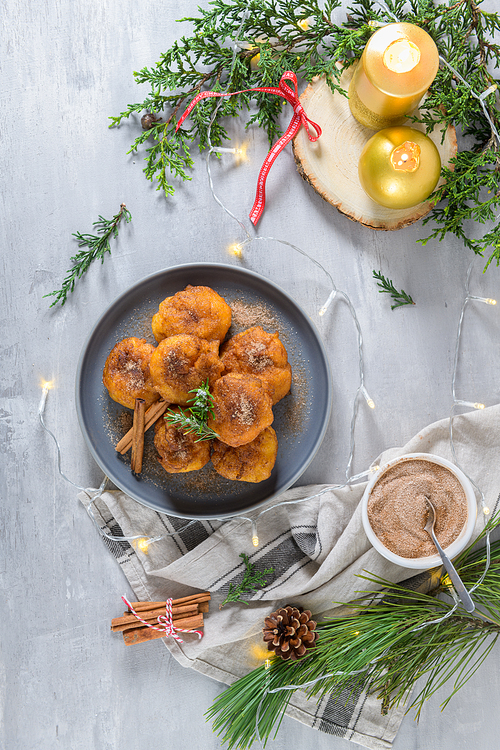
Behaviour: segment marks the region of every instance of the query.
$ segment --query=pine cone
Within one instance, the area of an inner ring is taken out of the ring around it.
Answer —
[[[273,651],[285,660],[296,660],[306,655],[307,650],[315,646],[318,634],[315,630],[316,622],[311,620],[311,611],[289,606],[277,610],[265,618],[265,626],[263,630],[263,636],[269,651]]]

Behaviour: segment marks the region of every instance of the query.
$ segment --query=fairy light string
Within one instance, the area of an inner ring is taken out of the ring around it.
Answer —
[[[214,108],[207,132],[208,149],[206,156],[207,173],[210,190],[215,201],[238,224],[246,238],[233,246],[234,257],[241,257],[244,248],[255,242],[276,242],[294,250],[319,268],[325,275],[331,288],[328,298],[317,313],[322,318],[337,296],[345,301],[356,327],[358,348],[359,383],[354,400],[350,428],[349,453],[345,472],[346,480],[340,484],[330,484],[315,494],[300,499],[277,502],[252,517],[240,515],[234,517],[249,521],[252,528],[252,541],[255,547],[259,545],[257,523],[261,516],[281,506],[306,502],[334,490],[342,489],[365,478],[380,467],[373,466],[359,474],[351,476],[355,442],[355,428],[360,399],[364,398],[369,408],[374,409],[375,405],[364,384],[363,338],[357,314],[348,295],[337,288],[329,271],[316,259],[294,244],[276,237],[255,235],[251,236],[246,225],[223,202],[216,193],[212,176],[210,158],[213,153],[242,155],[245,149],[214,147],[211,141],[211,129],[223,99],[219,99]],[[134,547],[146,553],[149,544],[180,533],[201,519],[193,519],[177,531],[164,533],[160,536],[148,538],[143,535],[119,536],[108,534],[99,523],[93,509],[97,500],[101,498],[109,478],[105,476],[98,490],[94,493],[80,486],[68,478],[62,470],[60,445],[55,435],[45,424],[43,417],[49,390],[53,387],[53,383],[43,382],[42,395],[38,412],[41,425],[54,441],[56,447],[58,472],[62,478],[76,488],[85,492],[90,499],[87,510],[102,537],[114,542],[135,542]],[[470,293],[470,278],[474,260],[467,271],[466,284],[466,294],[460,315],[456,339],[452,384],[452,405],[449,423],[449,439],[454,462],[458,467],[453,435],[455,412],[458,407],[482,409],[485,404],[459,399],[456,395],[456,380],[463,321],[467,306],[472,301],[479,302],[492,306],[496,305],[496,299],[477,296]],[[495,85],[479,95],[443,57],[439,58],[452,71],[480,102],[495,137],[500,145],[500,138],[490,118],[484,103],[487,96],[495,90]],[[234,46],[227,87],[229,87],[237,55],[242,46],[238,39],[249,12],[247,8],[243,14]],[[469,591],[474,591],[483,581],[490,564],[490,530],[485,535],[487,554],[486,566],[479,580]],[[482,490],[460,466],[480,495],[484,517],[490,514]],[[457,600],[455,606],[445,617],[426,623],[422,627],[440,622],[450,616],[459,604]],[[382,1],[378,5],[390,16],[398,20]],[[500,496],[493,510],[493,516],[499,504]],[[204,519],[227,521],[226,517],[221,519]]]

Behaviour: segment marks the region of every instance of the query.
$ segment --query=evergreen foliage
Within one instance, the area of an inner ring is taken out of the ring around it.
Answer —
[[[500,205],[499,146],[478,97],[500,80],[490,73],[500,65],[500,46],[493,41],[500,28],[500,15],[481,10],[481,0],[458,0],[450,5],[433,0],[387,0],[385,8],[372,0],[354,0],[347,15],[342,17],[341,0],[212,0],[197,16],[180,19],[191,24],[192,33],[178,39],[156,64],[134,73],[136,83],[149,85],[150,91],[142,102],[133,104],[111,119],[110,127],[117,126],[126,118],[138,118],[144,111],[161,115],[163,119],[138,135],[128,153],[145,149],[145,176],[167,194],[173,194],[175,180],[190,180],[191,148],[196,142],[201,150],[207,149],[209,126],[212,145],[219,146],[227,139],[226,118],[247,114],[246,128],[256,124],[265,131],[271,145],[280,134],[279,116],[285,102],[279,97],[247,92],[225,99],[205,99],[193,111],[188,125],[175,131],[177,121],[192,98],[202,90],[233,92],[259,86],[277,86],[284,71],[293,70],[304,83],[324,74],[333,90],[346,94],[339,86],[340,73],[336,64],[350,65],[358,58],[377,24],[400,20],[420,25],[433,37],[443,58],[458,72],[459,78],[444,63],[440,68],[420,116],[429,131],[437,123],[456,126],[467,145],[442,172],[447,183],[435,192],[436,205],[423,223],[433,222],[430,236],[421,240],[424,244],[431,239],[441,240],[447,233],[454,233],[469,248],[487,258],[486,268],[493,260],[500,264],[500,223],[496,217]],[[494,90],[483,100],[496,129],[500,132],[500,117]],[[468,237],[468,223],[493,224],[479,239]],[[239,51],[233,61],[233,48],[236,41]],[[250,65],[258,53],[258,67]],[[468,89],[465,80],[472,86],[476,96]]]
[[[428,595],[368,574],[360,577],[383,590],[359,592],[361,598],[346,605],[347,613],[317,624],[319,636],[316,647],[305,658],[292,663],[273,658],[269,669],[263,665],[234,683],[219,696],[206,716],[214,721],[213,726],[230,748],[246,749],[257,739],[257,729],[263,741],[276,734],[294,689],[303,689],[310,696],[337,698],[355,689],[364,688],[378,696],[383,713],[406,702],[417,680],[423,679],[407,710],[414,709],[417,719],[426,700],[451,679],[451,692],[442,704],[442,709],[473,675],[493,648],[500,633],[500,541],[491,544],[491,563],[482,581],[478,583],[486,567],[487,550],[475,544],[500,523],[499,514],[488,523],[476,542],[457,558],[455,566],[466,587],[473,590],[476,612],[469,614],[446,595],[452,585],[445,574],[436,589]]]

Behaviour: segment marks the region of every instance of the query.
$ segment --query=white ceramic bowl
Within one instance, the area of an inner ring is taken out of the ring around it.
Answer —
[[[474,530],[477,513],[477,503],[473,487],[471,483],[461,470],[449,461],[436,455],[424,453],[411,453],[392,460],[380,467],[367,484],[362,500],[362,520],[364,528],[369,540],[375,549],[388,560],[402,567],[416,569],[427,569],[441,565],[441,559],[438,554],[430,556],[414,558],[408,558],[400,556],[388,549],[376,535],[370,526],[367,509],[369,496],[375,484],[388,469],[402,461],[410,459],[421,459],[447,468],[457,477],[464,490],[467,503],[467,520],[458,537],[445,550],[451,560],[455,557],[468,545]]]

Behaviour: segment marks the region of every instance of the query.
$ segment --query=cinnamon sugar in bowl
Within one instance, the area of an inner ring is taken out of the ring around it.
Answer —
[[[403,567],[418,569],[425,569],[441,565],[441,560],[429,535],[424,529],[427,520],[428,512],[425,498],[428,497],[436,508],[436,536],[449,557],[453,558],[463,550],[470,540],[475,526],[477,507],[474,491],[471,483],[460,469],[447,460],[435,455],[423,453],[414,453],[392,460],[380,468],[367,484],[362,500],[362,519],[364,528],[369,540],[377,551],[389,560]]]

